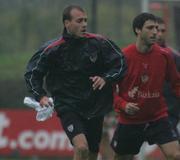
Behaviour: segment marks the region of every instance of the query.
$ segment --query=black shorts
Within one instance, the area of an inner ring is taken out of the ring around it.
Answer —
[[[76,135],[81,134],[81,133],[85,135],[88,143],[89,150],[96,153],[99,151],[99,147],[101,139],[102,134],[102,130],[103,126],[104,116],[92,118],[90,119],[86,119],[82,117],[75,113],[71,113],[65,113],[62,115],[60,115],[60,117],[61,123],[72,145],[72,140]]]
[[[178,135],[178,139],[180,140],[180,135],[178,130],[177,127],[179,121],[179,117],[177,117],[173,115],[169,115],[169,119],[170,123],[174,129],[177,135]]]
[[[178,139],[177,135],[170,124],[167,118],[165,118],[152,122],[144,124],[135,124],[131,125],[123,124],[118,123],[118,125],[116,129],[112,139],[111,144],[112,147],[115,152],[121,155],[130,154],[136,154],[138,153],[143,142],[146,141],[150,144],[156,144],[161,145]]]

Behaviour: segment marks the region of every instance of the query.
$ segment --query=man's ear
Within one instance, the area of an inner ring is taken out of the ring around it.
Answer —
[[[65,20],[64,22],[64,26],[67,28],[69,25],[70,20],[69,22],[69,20]]]
[[[135,28],[135,31],[137,35],[141,32],[141,30],[137,28]]]

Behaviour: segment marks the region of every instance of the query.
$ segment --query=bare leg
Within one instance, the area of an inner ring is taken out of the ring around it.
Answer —
[[[104,133],[102,137],[101,144],[102,148],[101,149],[102,159],[105,160],[112,160],[113,158],[113,152],[114,154],[113,150],[110,145],[110,139],[108,133],[106,133],[108,132]]]
[[[167,144],[159,145],[159,146],[167,159],[168,160],[180,160],[180,147],[178,141],[174,141],[170,142],[166,143]]]
[[[88,148],[88,144],[86,138],[84,134],[80,134],[76,136],[75,136],[72,141],[74,146],[74,156],[73,160],[88,160],[89,151]]]

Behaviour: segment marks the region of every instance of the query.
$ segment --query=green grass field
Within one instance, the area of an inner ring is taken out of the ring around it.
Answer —
[[[15,79],[20,78],[22,77],[22,73],[24,73],[25,67],[28,61],[32,55],[32,54],[25,53],[23,54],[1,54],[0,57],[0,72],[1,78],[0,78],[1,80],[12,79],[12,80]]]

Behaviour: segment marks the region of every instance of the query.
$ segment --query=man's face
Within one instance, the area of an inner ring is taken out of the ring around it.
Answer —
[[[164,46],[165,44],[166,32],[166,28],[165,24],[158,24],[158,28],[157,37],[157,42],[160,46]]]
[[[139,29],[137,29],[137,37],[138,35],[140,39],[144,45],[149,45],[147,46],[154,44],[156,42],[157,30],[157,24],[156,22],[151,20],[147,20],[144,24],[141,30]]]
[[[83,37],[84,33],[86,32],[87,26],[87,17],[86,13],[83,12],[77,9],[72,9],[70,13],[71,15],[71,19],[69,20],[65,20],[65,23],[64,24],[68,32],[73,35],[79,37]]]

